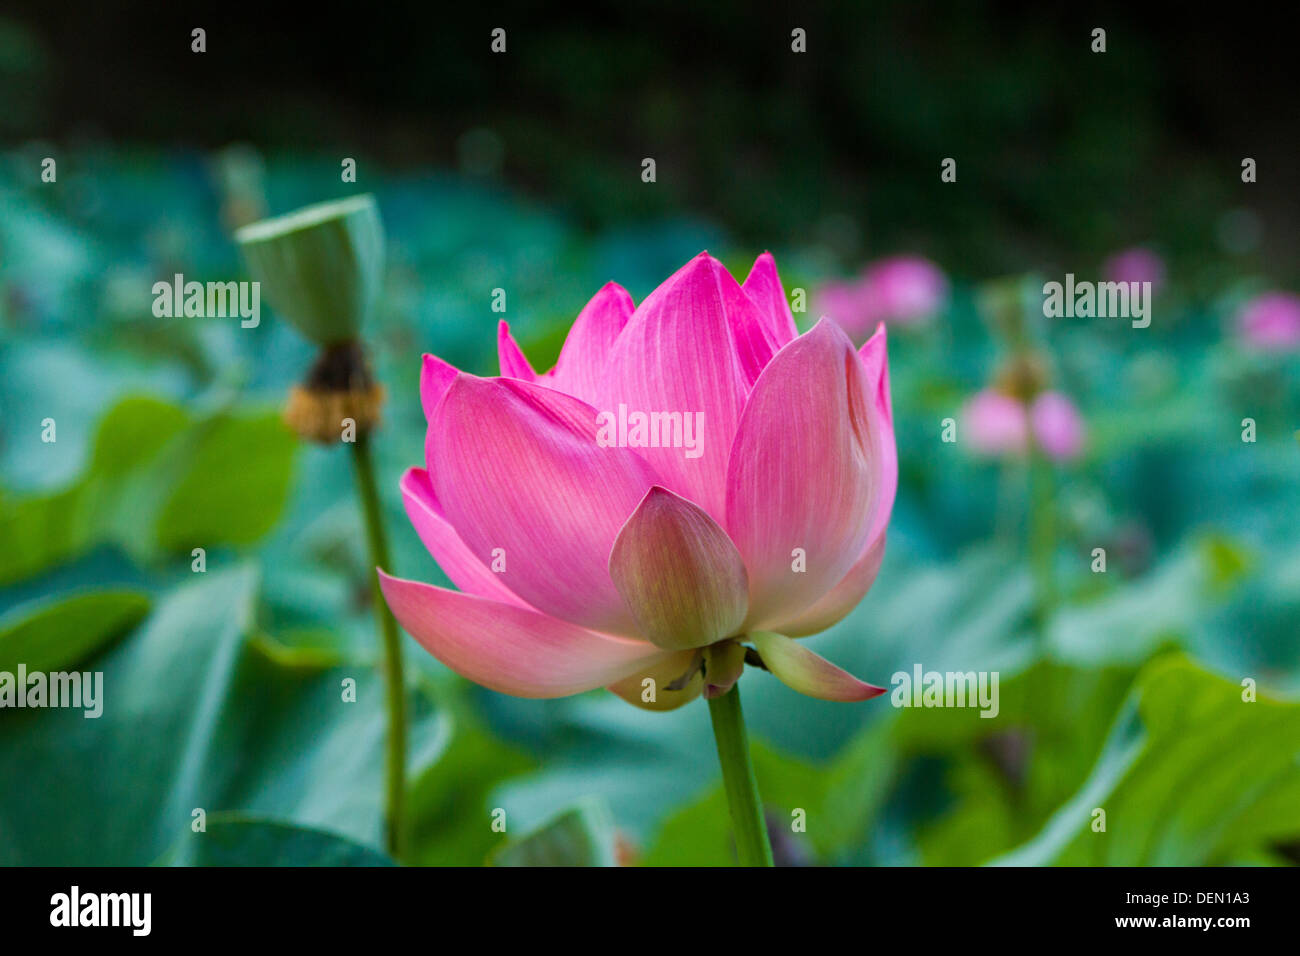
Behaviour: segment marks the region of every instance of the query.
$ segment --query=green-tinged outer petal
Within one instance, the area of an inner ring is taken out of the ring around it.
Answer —
[[[374,197],[366,195],[312,205],[282,216],[255,222],[234,233],[254,280],[260,283],[268,301],[306,337],[322,346],[355,338],[378,297],[384,268],[384,231]]]
[[[706,699],[712,699],[728,692],[742,675],[745,664],[745,648],[736,641],[721,641],[704,649],[704,668],[705,682],[703,692]]]
[[[799,614],[796,618],[781,625],[781,632],[790,637],[801,637],[822,632],[848,615],[873,585],[883,561],[886,537],[883,531],[875,542],[867,548],[863,555],[838,584],[811,607]]]
[[[639,635],[664,649],[675,650],[704,646],[736,633],[747,612],[747,575],[740,554],[728,536],[701,507],[657,485],[648,490],[615,539],[609,558],[609,573],[637,625]]]
[[[651,711],[671,711],[699,697],[704,686],[703,673],[698,668],[691,678],[681,690],[669,690],[668,686],[686,673],[694,661],[697,651],[686,650],[668,655],[637,673],[609,685],[607,689],[634,705]],[[647,678],[655,682],[647,688],[644,682]],[[646,696],[652,696],[654,700],[646,700]]]
[[[747,637],[758,651],[764,663],[774,676],[796,691],[815,698],[834,701],[863,701],[884,693],[885,689],[861,681],[826,660],[795,640],[773,632],[753,631]]]

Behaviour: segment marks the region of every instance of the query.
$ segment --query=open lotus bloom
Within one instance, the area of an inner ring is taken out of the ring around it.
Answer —
[[[401,481],[407,512],[424,543],[460,592],[383,575],[384,596],[401,625],[449,668],[486,687],[523,698],[561,697],[604,686],[640,707],[669,710],[701,694],[713,697],[730,690],[747,662],[765,667],[794,690],[827,700],[863,700],[880,693],[791,639],[819,632],[843,618],[871,587],[880,566],[898,478],[883,327],[857,351],[841,329],[827,319],[798,335],[772,256],[761,255],[742,285],[714,258],[701,253],[635,307],[627,291],[611,282],[578,315],[553,370],[536,373],[502,322],[499,339],[501,378],[477,378],[426,354],[421,389],[427,420],[426,469],[412,468]]]

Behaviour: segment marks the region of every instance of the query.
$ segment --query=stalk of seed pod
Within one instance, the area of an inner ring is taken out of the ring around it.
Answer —
[[[260,283],[275,310],[321,350],[302,383],[292,386],[283,417],[299,436],[318,443],[350,443],[359,502],[366,530],[375,618],[381,639],[388,722],[385,780],[385,844],[394,858],[401,858],[405,799],[406,721],[402,655],[397,625],[380,592],[376,568],[391,569],[369,441],[380,420],[385,390],[373,379],[360,332],[379,295],[384,265],[384,232],[374,197],[366,195],[313,205],[282,216],[255,222],[234,233],[254,280]]]

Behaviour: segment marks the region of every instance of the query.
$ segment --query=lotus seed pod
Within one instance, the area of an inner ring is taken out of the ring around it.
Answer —
[[[378,296],[384,265],[384,238],[382,222],[374,198],[370,194],[312,205],[288,214],[250,224],[235,232],[252,277],[261,284],[269,302],[307,338],[325,347],[357,337]]]

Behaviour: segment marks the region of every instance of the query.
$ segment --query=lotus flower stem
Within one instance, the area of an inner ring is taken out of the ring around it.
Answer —
[[[773,857],[750,753],[738,685],[724,694],[709,699],[709,709],[733,827],[739,860],[742,866],[774,866]]]
[[[362,435],[351,445],[358,492],[366,527],[371,583],[376,622],[381,636],[388,722],[386,759],[385,844],[393,859],[400,859],[403,850],[406,748],[406,724],[403,667],[400,640],[396,622],[383,597],[376,568],[391,569],[368,437]]]
[[[1042,453],[1034,450],[1029,463],[1029,553],[1035,588],[1036,615],[1040,641],[1046,641],[1046,631],[1055,602],[1055,554],[1056,544],[1054,486],[1051,465]]]

